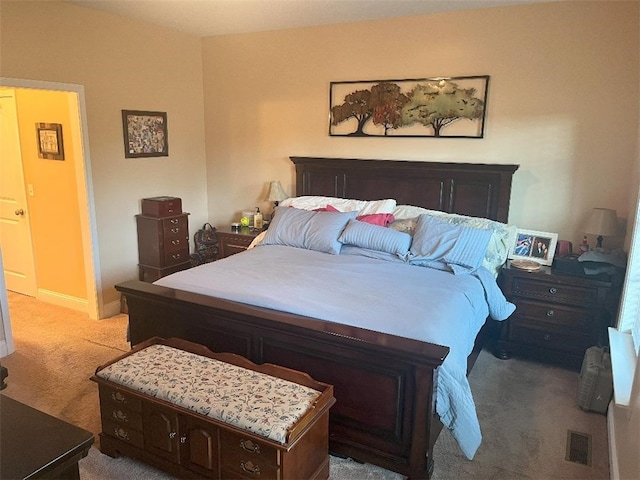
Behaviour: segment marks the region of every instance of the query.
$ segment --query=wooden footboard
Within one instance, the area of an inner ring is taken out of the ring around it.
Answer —
[[[337,401],[330,414],[330,449],[332,453],[371,463],[416,479],[429,477],[433,468],[433,445],[441,428],[435,412],[435,387],[437,383],[437,369],[449,352],[446,347],[224,300],[132,280],[115,286],[126,298],[129,311],[130,341],[133,346],[154,336],[180,338],[202,344],[214,351],[237,353],[259,364],[267,362],[306,372],[316,379],[334,386],[334,395]]]

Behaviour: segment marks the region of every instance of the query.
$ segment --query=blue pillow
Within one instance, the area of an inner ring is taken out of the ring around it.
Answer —
[[[481,266],[491,236],[493,231],[473,228],[462,225],[451,224],[432,216],[424,214],[419,216],[409,254],[409,259],[411,264],[426,265],[433,262],[445,263],[455,274],[471,273]]]
[[[405,258],[408,252],[411,242],[411,235],[381,226],[355,220],[350,220],[346,227],[338,239],[342,244],[351,245],[362,248],[384,252],[396,255],[401,258]]]
[[[342,246],[338,239],[349,220],[355,218],[358,212],[328,212],[303,210],[291,207],[277,207],[274,217],[260,245],[282,245],[318,251],[333,254],[339,254]]]

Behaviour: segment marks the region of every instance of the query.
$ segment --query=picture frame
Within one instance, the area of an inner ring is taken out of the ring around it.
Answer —
[[[168,139],[167,116],[166,112],[145,111],[135,110],[122,110],[122,117],[125,158],[155,157],[168,156]]]
[[[483,138],[484,133],[489,80],[489,75],[454,77],[435,77],[416,79],[331,82],[329,96],[329,136],[364,137],[421,137],[444,138]]]
[[[511,259],[527,260],[534,261],[542,265],[550,266],[553,262],[558,237],[557,233],[518,229],[512,246],[511,246],[508,258]]]
[[[36,129],[38,153],[38,158],[53,160],[64,160],[64,148],[62,132],[62,125],[55,123],[36,123]]]

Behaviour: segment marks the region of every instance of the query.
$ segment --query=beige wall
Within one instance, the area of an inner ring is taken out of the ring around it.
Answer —
[[[0,76],[4,77],[84,85],[85,94],[91,174],[97,224],[97,243],[103,298],[108,312],[119,306],[119,295],[112,287],[116,283],[137,277],[137,239],[134,215],[140,212],[140,199],[148,196],[171,195],[182,197],[185,211],[189,211],[191,228],[208,221],[203,109],[203,85],[200,40],[187,35],[60,2],[24,2],[2,1],[0,5]],[[122,109],[165,111],[168,117],[169,158],[124,159],[121,113]]]
[[[560,237],[579,242],[586,217],[592,207],[614,207],[622,218],[628,215],[631,180],[628,175],[634,160],[638,123],[639,83],[637,2],[557,2],[556,3],[485,9],[447,14],[272,32],[207,38],[203,41],[209,205],[211,219],[217,224],[233,221],[240,210],[257,205],[268,207],[261,199],[269,180],[280,179],[288,192],[293,192],[294,174],[287,156],[300,155],[521,164],[514,180],[510,221],[522,228],[560,233]],[[329,82],[334,81],[412,78],[490,74],[485,139],[383,138],[328,137]]]
[[[556,232],[575,243],[581,238],[583,222],[592,206],[616,208],[623,219],[628,215],[633,180],[629,176],[636,154],[639,97],[638,2],[566,2],[498,8],[352,24],[199,39],[173,31],[60,2],[0,2],[0,76],[84,85],[92,185],[95,200],[101,280],[105,302],[115,304],[119,298],[111,285],[137,276],[137,248],[134,215],[139,212],[139,198],[161,194],[181,196],[193,230],[207,220],[218,226],[236,220],[240,210],[257,206],[270,210],[263,198],[268,180],[280,179],[289,193],[293,192],[293,172],[288,155],[311,155],[521,164],[513,185],[511,222],[523,228]],[[328,136],[328,97],[330,81],[385,79],[484,74],[491,75],[485,139],[383,138],[341,138]],[[170,157],[145,159],[124,159],[120,110],[137,109],[168,111]]]

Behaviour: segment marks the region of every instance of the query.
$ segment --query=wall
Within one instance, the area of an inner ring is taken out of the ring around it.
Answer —
[[[171,195],[182,197],[184,210],[190,212],[191,230],[208,220],[204,134],[203,86],[200,39],[188,35],[61,2],[2,2],[0,6],[0,76],[4,77],[84,85],[90,158],[86,159],[90,166],[98,235],[93,247],[99,249],[99,264],[96,269],[100,272],[103,299],[107,313],[115,313],[119,307],[119,295],[112,286],[116,283],[137,277],[137,238],[134,215],[140,212],[140,199],[148,196]],[[167,111],[169,157],[124,159],[121,113],[122,109]]]
[[[25,183],[31,185],[33,194],[27,193],[27,200],[30,216],[38,289],[70,297],[81,303],[86,303],[87,297],[83,256],[82,236],[78,219],[80,217],[75,175],[77,159],[71,146],[71,121],[67,93],[24,89],[15,90]],[[35,129],[35,123],[61,123],[65,155],[64,161],[43,159],[38,157]]]
[[[282,31],[206,38],[203,42],[203,58],[210,219],[219,224],[236,220],[240,210],[259,205],[270,211],[264,197],[268,180],[280,179],[288,193],[293,193],[294,175],[288,156],[299,155],[520,164],[514,178],[510,222],[522,228],[554,232],[576,244],[582,237],[582,227],[592,207],[616,208],[620,217],[628,216],[630,180],[628,174],[635,156],[639,98],[638,23],[638,2],[568,2],[517,6]],[[490,74],[485,139],[383,138],[328,137],[329,82],[336,81],[414,78]]]

